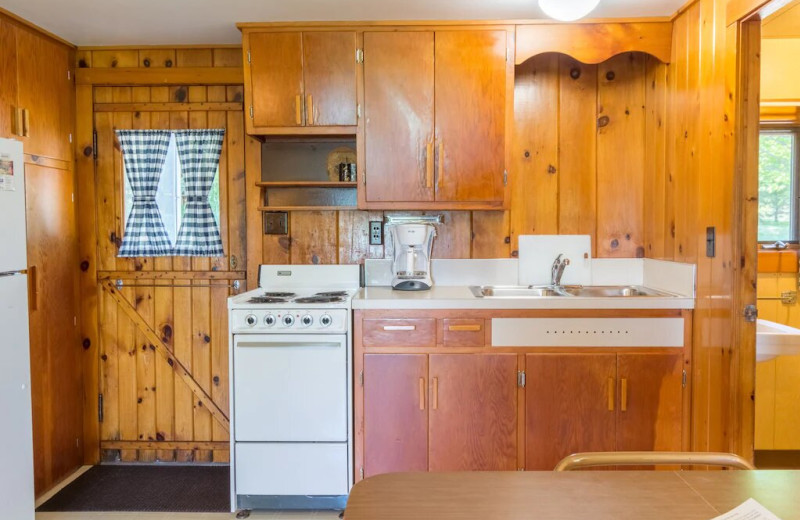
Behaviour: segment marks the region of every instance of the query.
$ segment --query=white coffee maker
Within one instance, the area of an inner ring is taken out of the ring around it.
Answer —
[[[411,291],[426,290],[430,289],[433,283],[430,274],[430,261],[433,242],[436,232],[434,225],[421,222],[388,225],[394,246],[394,256],[392,268],[393,275],[392,288],[398,290]]]

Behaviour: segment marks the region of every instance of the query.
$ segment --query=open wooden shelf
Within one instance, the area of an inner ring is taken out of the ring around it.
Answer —
[[[300,211],[330,211],[341,210],[345,211],[350,210],[357,210],[357,206],[262,206],[257,209],[263,212],[277,212]]]
[[[267,182],[257,182],[255,186],[266,188],[280,188],[303,187],[330,188],[357,188],[357,182],[327,181],[269,181]]]

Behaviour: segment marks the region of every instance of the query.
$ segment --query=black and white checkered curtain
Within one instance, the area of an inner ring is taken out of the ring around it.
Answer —
[[[172,248],[156,202],[156,195],[162,170],[166,159],[170,138],[170,132],[159,130],[117,130],[116,133],[123,153],[124,169],[133,195],[132,206],[127,221],[118,257],[165,256],[172,256]]]
[[[209,203],[209,193],[217,172],[224,135],[224,129],[211,129],[207,130],[184,130],[175,132],[177,149],[183,178],[184,211],[174,250],[175,256],[220,256],[224,254],[219,230]]]

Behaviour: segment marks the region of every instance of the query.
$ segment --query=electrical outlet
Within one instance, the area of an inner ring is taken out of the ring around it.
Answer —
[[[288,214],[285,212],[265,212],[263,215],[264,234],[269,235],[282,235],[288,233]]]
[[[383,245],[383,223],[380,221],[369,221],[369,230],[370,236],[369,241],[370,245]]]

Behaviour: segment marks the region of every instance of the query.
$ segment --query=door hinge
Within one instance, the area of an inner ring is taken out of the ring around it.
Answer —
[[[364,470],[363,466],[361,466],[359,472],[361,480],[362,479],[364,478]]]
[[[360,119],[361,117],[361,107],[360,103],[358,104],[357,105],[357,118]]]
[[[687,374],[686,370],[683,370],[682,373],[682,388],[685,388],[687,383]]]
[[[356,49],[356,63],[360,64],[364,62],[364,54],[363,49]]]
[[[506,186],[507,186],[508,178],[507,170],[504,170],[503,175],[503,185]]]
[[[781,293],[780,301],[784,305],[793,305],[797,303],[798,291],[786,291]]]
[[[758,311],[755,305],[747,305],[744,309],[743,315],[746,322],[756,322],[758,315]]]
[[[525,388],[526,384],[526,375],[525,371],[518,371],[517,376],[517,383],[518,387],[523,388]]]
[[[104,407],[103,394],[99,392],[98,397],[98,422],[102,424],[104,417]]]
[[[359,383],[362,388],[364,385],[364,373],[362,369],[359,373]]]
[[[251,53],[249,49],[247,52],[247,61],[249,65],[251,62]]]
[[[68,140],[71,145],[73,142],[73,135],[74,134],[70,133],[68,135]]]
[[[67,78],[69,82],[71,79],[71,72],[68,68],[67,73]]]
[[[510,58],[511,54],[510,51],[510,47],[507,47],[506,50],[506,62],[510,62]]]
[[[98,142],[98,140],[97,131],[93,129],[92,143],[93,159],[96,160],[98,156],[97,148]]]
[[[254,110],[252,105],[250,105],[249,110],[249,115],[252,120],[254,117]]]

